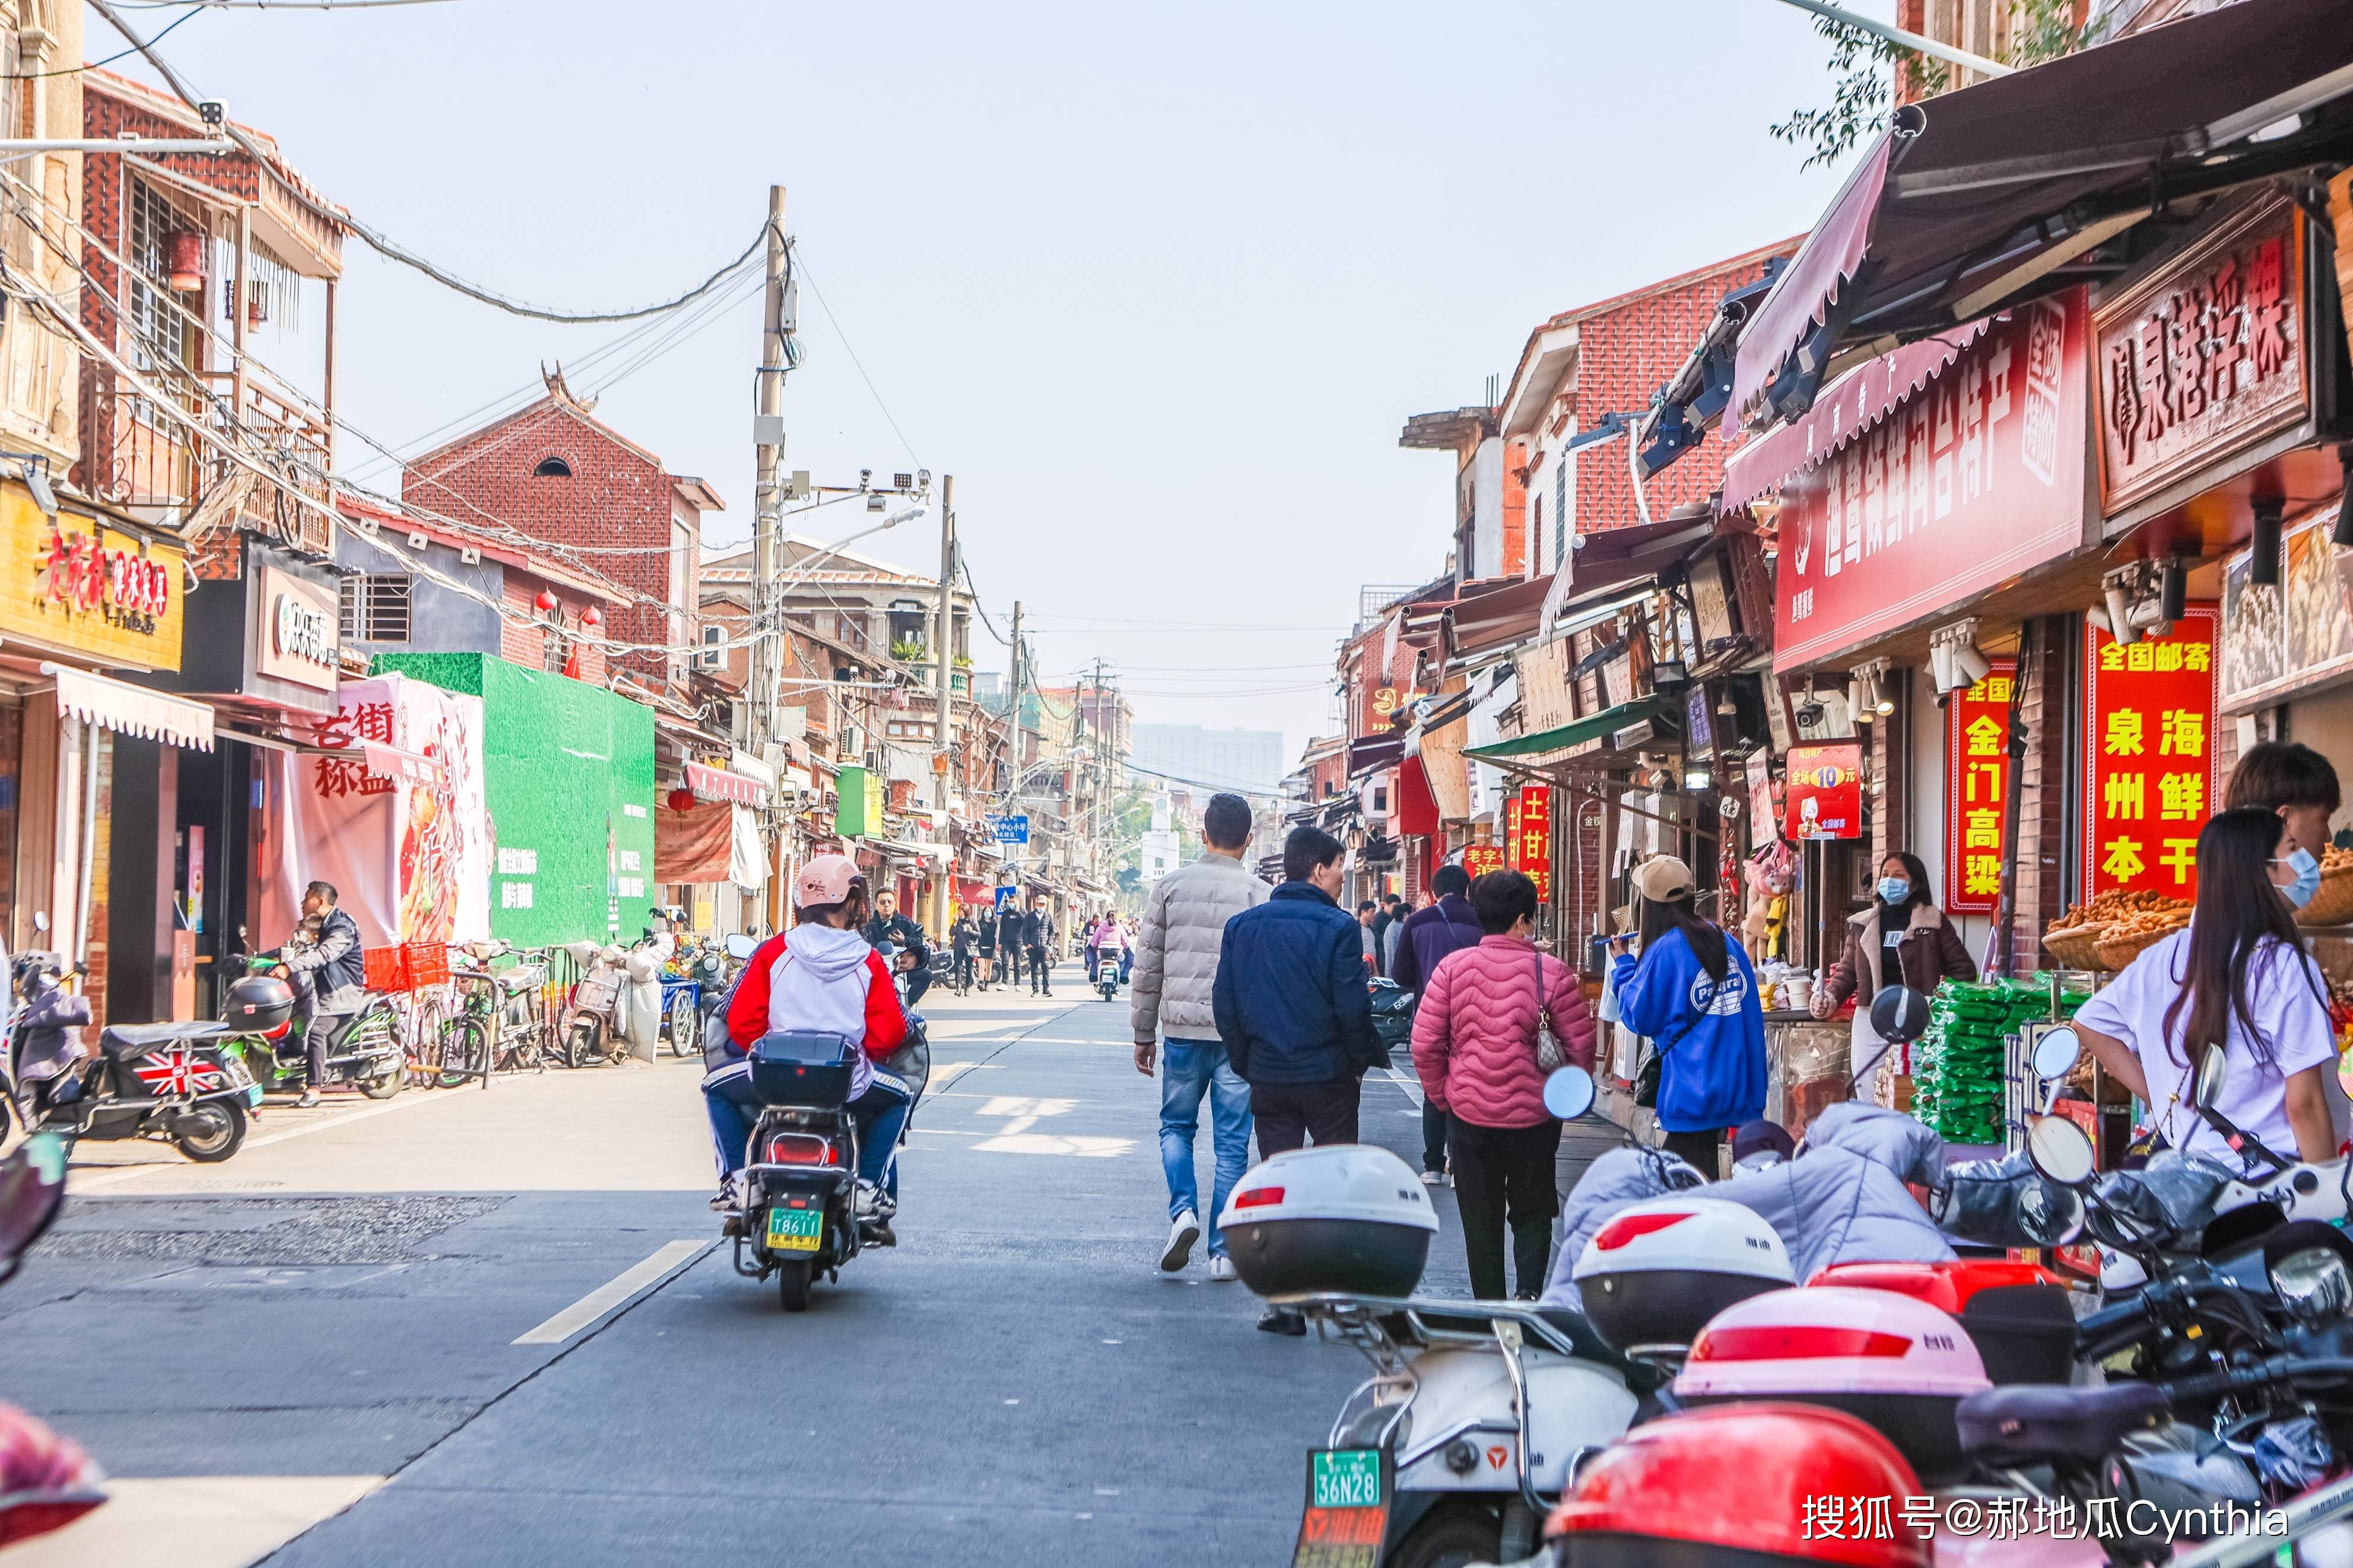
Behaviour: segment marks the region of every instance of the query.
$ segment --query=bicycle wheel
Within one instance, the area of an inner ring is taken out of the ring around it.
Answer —
[[[697,1056],[701,1048],[701,1015],[692,992],[681,990],[674,997],[670,1009],[669,1017],[673,1055],[681,1058]]]
[[[469,1077],[479,1078],[486,1089],[491,1076],[491,1044],[489,1035],[479,1017],[464,1016],[449,1024],[446,1037],[443,1079],[449,1083],[453,1073],[459,1082]]]

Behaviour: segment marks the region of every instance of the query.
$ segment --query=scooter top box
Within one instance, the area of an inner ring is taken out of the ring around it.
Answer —
[[[1716,1313],[1740,1300],[1796,1283],[1786,1247],[1769,1224],[1746,1206],[1721,1200],[1679,1194],[1631,1204],[1603,1222],[1587,1244],[1571,1271],[1586,1312],[1601,1337],[1620,1352],[1631,1345],[1687,1345]]]
[[[783,1031],[765,1035],[749,1048],[751,1087],[765,1104],[836,1108],[848,1101],[853,1077],[857,1047],[839,1033],[811,1031]]]
[[[1236,1270],[1253,1292],[1270,1297],[1319,1293],[1403,1298],[1411,1293],[1422,1275],[1431,1237],[1440,1226],[1419,1177],[1397,1156],[1375,1145],[1345,1144],[1280,1153],[1250,1171],[1234,1190],[1220,1222]]]

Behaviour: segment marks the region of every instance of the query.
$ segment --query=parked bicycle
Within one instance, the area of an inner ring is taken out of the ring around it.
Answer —
[[[541,996],[549,967],[543,954],[524,953],[505,969],[491,969],[493,961],[515,954],[510,943],[498,941],[466,944],[473,965],[452,965],[452,980],[458,994],[455,1015],[444,1024],[439,1065],[441,1082],[448,1088],[478,1076],[486,1089],[492,1074],[544,1070],[551,1059],[562,1060],[554,1048]]]

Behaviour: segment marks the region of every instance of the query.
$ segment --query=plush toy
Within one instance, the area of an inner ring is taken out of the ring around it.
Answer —
[[[1794,859],[1786,842],[1778,839],[1748,858],[1743,875],[1748,891],[1743,930],[1744,943],[1754,964],[1786,955],[1786,933],[1789,894],[1794,884]]]

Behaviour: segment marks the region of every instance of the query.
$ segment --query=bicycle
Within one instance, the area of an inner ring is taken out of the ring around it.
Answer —
[[[442,1083],[451,1087],[470,1077],[479,1077],[486,1089],[496,1072],[544,1071],[549,1057],[549,1039],[540,997],[548,969],[543,958],[533,958],[496,972],[487,967],[489,960],[511,952],[503,943],[483,943],[470,948],[483,967],[452,965],[452,983],[458,992],[456,1012],[442,1024],[439,1068]]]

